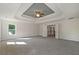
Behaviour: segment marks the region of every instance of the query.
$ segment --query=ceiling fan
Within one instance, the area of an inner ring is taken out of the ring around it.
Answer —
[[[45,15],[44,14],[42,11],[38,10],[36,10],[34,16],[35,14],[35,17],[39,18]]]

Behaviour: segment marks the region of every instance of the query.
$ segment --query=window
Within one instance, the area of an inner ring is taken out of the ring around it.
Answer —
[[[15,25],[9,24],[9,29],[8,27],[9,33],[9,35],[14,35],[15,33]]]

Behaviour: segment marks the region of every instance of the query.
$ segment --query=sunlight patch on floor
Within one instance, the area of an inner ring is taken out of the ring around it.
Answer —
[[[17,38],[20,39],[25,40],[29,40],[33,38]]]
[[[25,42],[8,42],[5,44],[10,45],[16,45],[14,44],[21,45],[27,45],[27,43]]]
[[[14,42],[7,42],[7,45],[14,45],[16,43]]]
[[[28,43],[24,42],[15,42],[16,44],[21,45],[26,45]]]

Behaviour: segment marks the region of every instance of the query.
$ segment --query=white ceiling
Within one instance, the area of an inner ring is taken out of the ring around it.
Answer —
[[[79,17],[79,3],[64,3],[60,4],[57,4],[57,5],[61,10],[65,16],[70,17]]]
[[[0,3],[0,17],[14,17],[17,11],[21,4],[13,3],[15,4],[11,3]]]
[[[26,10],[33,4],[31,3],[0,3],[0,17],[4,17],[13,18],[14,17],[18,19],[25,20],[33,21],[37,20],[38,22],[41,21],[52,19],[52,20],[58,18],[56,19],[61,18],[64,16],[69,18],[74,17],[79,17],[79,4],[77,3],[47,3],[45,4],[51,8],[51,9],[55,11],[55,13],[44,17],[37,19],[39,18],[34,18],[27,16],[23,17],[21,16],[25,10]]]

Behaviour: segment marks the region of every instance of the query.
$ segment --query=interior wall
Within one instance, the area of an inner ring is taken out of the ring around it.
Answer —
[[[1,19],[0,21],[0,42],[1,40]]]
[[[46,37],[47,35],[47,29],[44,27],[48,27],[46,26],[50,24],[55,24],[56,26],[56,35],[57,37],[56,38],[60,39],[71,40],[75,41],[79,41],[79,19],[77,18],[73,18],[75,19],[63,19],[59,21],[50,22],[46,23],[42,23],[44,24],[40,25],[41,29],[40,28],[41,33],[40,31],[41,34],[39,34]],[[41,32],[41,30],[42,30],[42,31]]]
[[[40,35],[44,37],[47,37],[47,26],[50,25],[55,25],[55,34],[57,35],[54,37],[58,39],[59,34],[58,31],[59,33],[58,28],[59,30],[58,25],[59,24],[53,23],[49,22],[51,23],[46,23],[40,24]]]
[[[44,37],[48,36],[47,35],[47,25],[55,24],[56,26],[56,38],[59,39],[64,39],[68,40],[79,41],[79,19],[78,18],[76,19],[64,19],[60,21],[57,21],[45,23],[38,24],[32,23],[28,23],[25,21],[14,21],[6,20],[2,20],[2,23],[0,20],[0,30],[1,34],[0,32],[0,36],[1,38],[1,35],[3,40],[7,39],[11,39],[21,37],[34,36],[39,35],[39,34],[43,36]],[[15,24],[16,26],[16,35],[12,35],[12,36],[8,34],[8,24]],[[1,30],[2,28],[2,32]]]
[[[39,25],[38,24],[30,23],[29,23],[25,21],[14,21],[6,20],[2,20],[2,40],[11,39],[15,38],[22,37],[35,36],[39,34]],[[16,28],[16,34],[14,35],[9,35],[8,30],[8,24],[14,24]]]
[[[68,20],[62,21],[61,23],[61,27],[60,38],[63,39],[76,41],[79,41],[79,19],[70,19]]]

